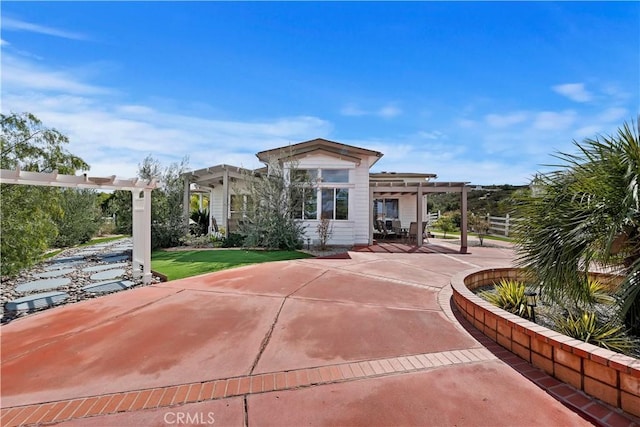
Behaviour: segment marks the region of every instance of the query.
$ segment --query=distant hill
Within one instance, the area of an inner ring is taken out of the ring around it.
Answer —
[[[482,215],[488,213],[495,216],[503,216],[512,211],[513,207],[512,198],[516,193],[529,190],[529,186],[497,185],[472,186],[468,192],[467,201],[469,211]],[[457,193],[438,193],[429,195],[427,200],[429,212],[441,211],[442,213],[460,210],[460,195]]]

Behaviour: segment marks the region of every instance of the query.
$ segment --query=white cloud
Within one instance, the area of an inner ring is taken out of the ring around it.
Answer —
[[[402,110],[393,104],[388,104],[376,110],[366,110],[353,103],[350,103],[341,108],[340,113],[345,116],[361,117],[362,116],[376,116],[387,119],[395,117],[402,114]]]
[[[428,131],[422,131],[418,132],[416,136],[419,138],[431,140],[437,140],[446,138],[445,134],[441,132],[436,130],[437,131],[426,132]]]
[[[0,39],[0,46],[6,46],[10,45],[10,43],[3,39]]]
[[[533,125],[534,129],[541,130],[564,130],[569,128],[577,119],[576,111],[569,110],[561,112],[545,111],[536,113]]]
[[[402,114],[402,110],[395,106],[391,105],[387,105],[377,111],[377,115],[383,118],[392,118]]]
[[[54,28],[28,22],[3,16],[2,21],[2,26],[4,31],[24,31],[53,36],[63,38],[77,40],[86,40],[87,36],[83,34]]]
[[[347,104],[347,105],[343,107],[340,111],[341,114],[347,116],[363,116],[368,114],[368,113],[357,106],[358,105],[352,104]]]
[[[81,157],[91,165],[91,174],[101,175],[136,176],[138,162],[150,154],[165,164],[178,161],[186,155],[190,157],[190,167],[196,169],[222,163],[239,164],[248,167],[259,167],[255,152],[317,137],[329,137],[333,126],[325,120],[312,116],[275,117],[256,120],[224,120],[198,117],[165,111],[140,103],[122,103],[115,89],[99,87],[83,82],[72,72],[60,72],[4,55],[3,62],[9,68],[3,70],[2,99],[2,113],[29,111],[39,117],[46,126],[56,128],[70,138],[67,150]]]
[[[2,85],[9,88],[13,91],[21,90],[28,91],[45,91],[64,92],[72,94],[104,94],[110,91],[105,88],[81,82],[73,73],[67,71],[46,69],[35,65],[33,63],[22,60],[10,55],[4,54],[2,62],[3,71],[2,74]]]
[[[489,114],[485,116],[485,120],[489,126],[496,128],[503,128],[522,123],[528,119],[528,115],[524,112],[514,112],[507,114]]]
[[[608,123],[615,122],[620,122],[630,118],[628,110],[624,108],[618,107],[612,107],[607,109],[598,115],[598,120],[604,122]]]
[[[554,91],[574,101],[579,102],[586,102],[590,101],[593,97],[591,93],[586,90],[583,83],[568,83],[566,84],[556,85],[552,87]]]

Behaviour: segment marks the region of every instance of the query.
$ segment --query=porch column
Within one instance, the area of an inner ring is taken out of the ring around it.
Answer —
[[[223,225],[225,229],[225,236],[228,237],[229,235],[228,219],[229,217],[229,171],[225,168],[223,175],[223,189],[222,212],[222,217]]]
[[[467,187],[463,184],[461,191],[461,241],[460,254],[466,254],[468,246],[467,239],[467,223],[468,225],[467,216]]]
[[[422,247],[423,245],[424,224],[423,223],[423,190],[422,183],[420,183],[417,189],[417,201],[416,199],[417,205],[417,234],[416,238],[418,247]]]
[[[215,231],[213,225],[213,188],[210,188],[209,191],[209,235],[211,236],[214,231]]]
[[[141,277],[144,284],[150,283],[152,278],[151,267],[151,189],[146,189],[142,190],[132,190],[132,231],[133,237],[132,268],[134,277],[138,278]]]
[[[369,207],[370,205],[369,214],[369,225],[368,230],[369,237],[368,239],[369,245],[373,245],[373,219],[374,221],[373,215],[375,199],[374,198],[374,189],[370,187],[369,190]]]
[[[190,206],[190,181],[187,176],[183,176],[184,183],[183,206],[183,219],[184,225],[186,230],[189,230]]]

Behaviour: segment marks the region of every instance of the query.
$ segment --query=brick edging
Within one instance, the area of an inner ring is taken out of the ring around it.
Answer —
[[[417,354],[391,358],[369,360],[294,370],[251,375],[164,387],[85,397],[1,409],[0,425],[7,427],[60,422],[66,420],[165,407],[253,394],[287,390],[326,384],[351,381],[426,370],[443,366],[495,360],[496,356],[486,349],[480,347],[474,348],[433,353]]]
[[[461,272],[453,276],[450,283],[453,290],[453,299],[461,314],[482,333],[508,350],[557,379],[583,391],[587,394],[635,416],[640,418],[640,360],[580,341],[566,336],[502,310],[474,294],[471,289],[490,284],[503,278],[520,279],[524,277],[522,270],[509,267],[474,269]]]

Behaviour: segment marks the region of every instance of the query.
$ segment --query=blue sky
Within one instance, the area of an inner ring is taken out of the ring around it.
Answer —
[[[526,184],[536,171],[545,170],[555,151],[573,151],[572,141],[612,132],[625,121],[635,120],[640,112],[640,2],[279,2],[3,2],[1,12],[2,113],[29,111],[70,137],[69,150],[87,160],[94,175],[136,176],[137,166],[149,153],[166,165],[187,156],[192,169],[223,163],[258,168],[255,152],[320,137],[384,152],[384,156],[371,171],[436,173],[441,181],[469,181],[475,184]]]

